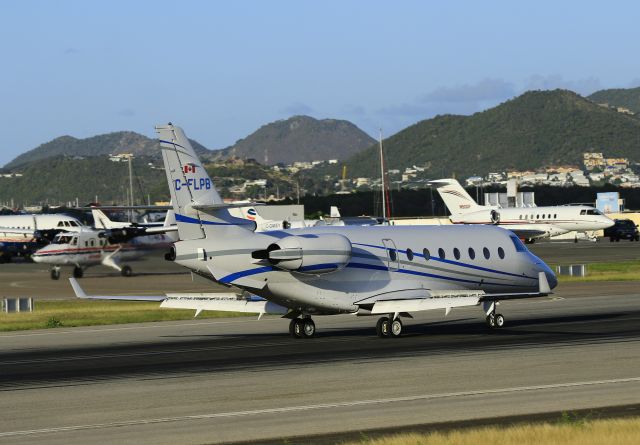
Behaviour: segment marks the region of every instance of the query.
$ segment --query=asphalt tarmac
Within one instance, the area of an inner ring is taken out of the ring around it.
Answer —
[[[398,339],[378,339],[374,333],[375,318],[347,316],[317,317],[318,337],[310,340],[294,340],[287,335],[287,321],[276,317],[204,320],[17,332],[0,334],[0,443],[88,444],[93,443],[214,443],[290,437],[289,443],[306,443],[308,435],[452,422],[498,417],[640,404],[640,287],[637,282],[561,284],[553,298],[504,302],[498,308],[508,321],[501,331],[489,331],[478,308],[454,309],[445,319],[443,311],[424,312],[405,322],[405,335]],[[610,244],[567,243],[567,250],[536,244],[536,253],[550,263],[554,257],[577,263],[609,255],[624,259],[638,258],[638,247]],[[135,287],[147,276],[128,278],[99,276],[97,268],[95,277],[87,275],[85,287],[97,293],[100,283],[121,282],[121,292]],[[146,290],[155,293],[165,280],[207,289],[206,283],[191,283],[191,276],[169,270],[167,276],[150,274]],[[50,285],[48,276],[37,282],[26,273],[24,280],[41,291]]]

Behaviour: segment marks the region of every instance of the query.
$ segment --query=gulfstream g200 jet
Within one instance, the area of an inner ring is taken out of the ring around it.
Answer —
[[[558,281],[545,263],[531,253],[512,232],[493,226],[330,226],[258,232],[250,221],[231,216],[184,133],[178,126],[170,125],[157,127],[178,229],[179,241],[175,242],[167,257],[197,274],[259,298],[219,297],[214,294],[173,294],[155,297],[165,307],[191,308],[197,310],[222,310],[280,314],[290,319],[289,330],[294,337],[311,337],[316,333],[313,317],[330,314],[378,315],[376,330],[379,336],[399,336],[403,330],[402,319],[417,311],[443,309],[447,313],[454,307],[481,306],[489,327],[502,327],[506,317],[496,313],[496,302],[504,299],[537,297],[549,294]],[[88,297],[72,278],[73,289],[80,298],[134,299],[138,297]]]

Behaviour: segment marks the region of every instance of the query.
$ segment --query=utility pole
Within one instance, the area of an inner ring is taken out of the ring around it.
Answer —
[[[130,206],[134,205],[133,185],[132,166],[132,160],[133,156],[131,153],[128,158],[129,183],[129,190]],[[129,222],[131,222],[133,218],[133,209],[130,209],[129,214]]]

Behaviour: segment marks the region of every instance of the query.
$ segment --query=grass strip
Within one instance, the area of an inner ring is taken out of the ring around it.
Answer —
[[[342,442],[343,445],[356,445],[360,444],[381,445],[470,445],[485,444],[518,445],[556,444],[571,445],[635,445],[639,443],[640,433],[640,417],[600,420],[596,420],[564,414],[557,422],[551,423],[529,424],[520,424],[503,427],[487,427],[421,434],[413,433],[390,435],[372,439],[363,434],[360,441]]]
[[[0,331],[9,331],[48,328],[85,326],[149,322],[181,320],[193,319],[195,310],[169,309],[161,309],[158,302],[102,301],[74,300],[36,300],[34,313],[0,313]],[[204,311],[197,318],[212,318],[246,316],[252,314],[228,312]]]
[[[587,271],[587,276],[583,277],[579,277],[562,275],[557,275],[559,282],[577,282],[600,281],[631,281],[640,280],[640,260],[633,260],[629,261],[604,263],[590,263],[586,265]],[[555,272],[555,265],[552,267]]]

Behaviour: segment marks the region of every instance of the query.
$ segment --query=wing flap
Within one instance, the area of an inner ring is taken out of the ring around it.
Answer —
[[[252,301],[238,298],[236,294],[168,294],[166,299],[161,303],[160,307],[164,308],[185,309],[191,309],[199,312],[203,310],[231,312],[284,315],[288,312],[287,308],[277,305],[266,300],[258,301]]]
[[[434,297],[417,299],[401,300],[385,300],[376,302],[371,310],[371,314],[384,314],[408,312],[414,312],[438,309],[444,309],[448,310],[455,307],[475,306],[479,304],[481,296],[477,295],[471,296],[443,297]]]

